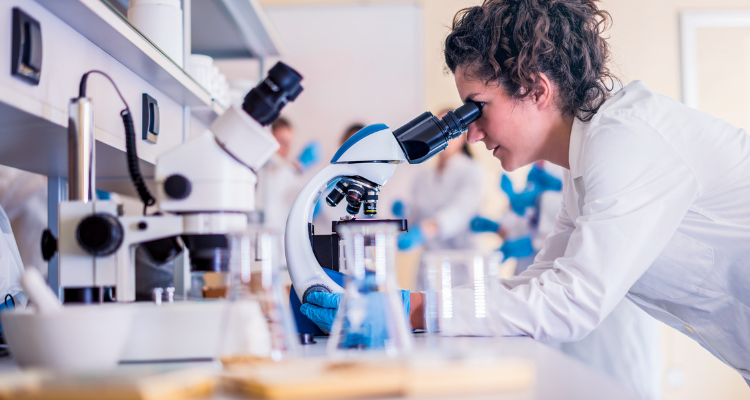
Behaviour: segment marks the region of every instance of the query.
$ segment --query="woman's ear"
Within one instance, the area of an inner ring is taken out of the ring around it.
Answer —
[[[532,99],[535,104],[541,109],[546,108],[551,104],[551,100],[554,94],[554,87],[552,83],[549,79],[545,74],[540,72],[538,75],[538,79],[536,87],[534,89],[534,93],[532,93]]]

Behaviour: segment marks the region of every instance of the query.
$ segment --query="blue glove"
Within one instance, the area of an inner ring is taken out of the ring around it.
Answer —
[[[356,332],[352,332],[349,326],[345,325],[344,329],[347,333],[346,347],[357,347],[363,345],[369,348],[383,347],[388,336],[384,308],[384,292],[373,291],[363,295],[360,299],[366,302],[368,318]],[[343,296],[343,294],[335,293],[313,292],[307,296],[307,302],[301,306],[300,311],[324,331],[330,332]],[[410,309],[410,290],[401,290],[402,302],[408,319]]]
[[[300,167],[303,171],[308,169],[314,165],[319,161],[321,157],[322,151],[319,141],[311,141],[305,148],[299,156],[298,160]]]
[[[533,183],[535,188],[541,191],[549,190],[556,191],[560,191],[562,188],[562,181],[540,168],[534,165],[528,175],[528,181]]]
[[[533,254],[534,250],[532,244],[531,238],[527,236],[518,239],[512,240],[506,240],[504,244],[500,248],[504,255],[504,260],[507,260],[509,258],[521,258],[529,256]]]
[[[515,213],[521,216],[525,216],[525,212],[528,207],[533,207],[540,192],[539,190],[535,189],[530,191],[526,191],[518,194],[514,192],[511,182],[507,175],[503,174],[501,180],[500,187],[506,194],[508,196],[511,208]]]
[[[471,220],[470,225],[472,231],[480,233],[483,232],[498,232],[500,228],[500,224],[496,222],[486,218],[476,216]]]
[[[400,218],[404,218],[405,214],[405,210],[406,206],[405,205],[402,201],[398,200],[393,203],[392,209],[392,213],[397,217]]]
[[[419,226],[413,226],[406,232],[399,234],[398,239],[398,248],[401,250],[405,250],[422,245],[424,243],[425,239],[423,235]]]

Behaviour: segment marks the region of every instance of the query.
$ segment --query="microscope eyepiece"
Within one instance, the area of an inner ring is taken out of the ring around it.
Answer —
[[[440,120],[431,113],[426,112],[393,132],[410,164],[417,164],[423,162],[445,149],[449,140],[459,137],[467,130],[469,125],[481,117],[482,105],[476,102],[468,102],[454,111],[449,112]]]
[[[296,71],[282,62],[278,62],[269,72],[267,77],[248,93],[245,98],[241,108],[262,125],[268,125],[277,119],[284,106],[290,102],[296,99],[303,89],[300,83],[303,77]]]

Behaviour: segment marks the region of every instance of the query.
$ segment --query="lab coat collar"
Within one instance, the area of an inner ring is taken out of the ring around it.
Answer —
[[[584,122],[577,118],[575,118],[572,126],[569,147],[569,162],[571,178],[574,179],[582,176],[582,168],[583,146],[584,138],[589,126],[590,121],[588,122]]]

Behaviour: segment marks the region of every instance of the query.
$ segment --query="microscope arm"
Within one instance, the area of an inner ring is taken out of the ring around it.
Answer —
[[[314,291],[322,291],[338,293],[343,293],[343,289],[326,275],[315,257],[310,241],[308,224],[311,220],[313,209],[323,190],[331,183],[345,176],[359,176],[379,185],[385,185],[395,171],[397,164],[385,162],[374,163],[360,163],[330,164],[313,177],[303,188],[293,204],[287,222],[285,236],[287,265],[292,266],[289,270],[293,284],[300,301],[304,303],[305,294]]]

